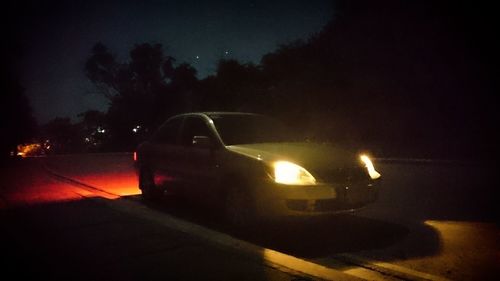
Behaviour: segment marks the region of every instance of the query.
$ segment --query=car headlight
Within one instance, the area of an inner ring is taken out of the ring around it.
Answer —
[[[286,161],[278,161],[273,164],[274,172],[274,179],[276,183],[284,184],[289,185],[312,185],[316,184],[315,178],[305,169],[300,166],[290,162]]]
[[[369,175],[371,178],[372,179],[377,179],[381,177],[380,173],[378,173],[375,169],[373,164],[369,157],[366,155],[360,155],[360,160],[364,163],[366,168],[367,168]]]

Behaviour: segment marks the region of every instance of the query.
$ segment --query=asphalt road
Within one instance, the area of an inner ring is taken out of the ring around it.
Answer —
[[[166,196],[162,202],[155,204],[144,204],[140,199],[130,154],[105,154],[49,157],[42,159],[24,159],[27,164],[20,163],[3,170],[0,200],[3,215],[10,212],[43,213],[71,224],[74,213],[66,216],[53,206],[72,206],[78,216],[88,217],[91,225],[100,225],[109,235],[124,228],[106,208],[106,204],[100,205],[95,202],[115,202],[125,200],[162,216],[172,216],[268,249],[274,250],[317,264],[369,280],[495,280],[499,274],[500,249],[494,173],[487,166],[465,164],[396,162],[378,163],[378,168],[384,178],[380,199],[370,206],[351,215],[335,216],[287,221],[244,231],[235,229],[225,222],[218,211],[198,206],[175,197]],[[19,246],[29,252],[29,245],[50,241],[44,236],[56,234],[56,230],[39,235],[24,229],[25,222],[9,221],[8,226],[12,231],[2,231],[4,238],[13,240],[22,245],[10,245],[10,251]],[[283,272],[267,266],[271,273],[262,274],[262,269],[250,271],[258,274],[242,274],[261,280],[275,279],[273,273],[284,281],[303,276],[294,272]],[[133,245],[139,251],[168,248],[168,244],[151,237],[146,244]],[[112,247],[102,258],[106,257],[104,264],[114,264],[119,254],[112,254],[118,250]],[[58,250],[63,257],[68,249],[65,243],[58,243]],[[185,277],[193,277],[193,270],[173,272]],[[203,260],[211,258],[194,252],[191,258]],[[81,267],[69,266],[61,272],[72,273]],[[81,258],[84,265],[92,265],[84,251]],[[95,250],[111,237],[100,240],[91,248]],[[173,276],[162,272],[151,272],[151,276]],[[144,220],[136,218],[130,225],[145,224]],[[148,233],[158,238],[158,231],[153,227]],[[35,254],[29,253],[29,258],[43,257],[43,253]],[[86,241],[76,226],[75,231],[82,241]],[[91,235],[97,236],[100,228],[93,228]],[[23,239],[11,238],[21,231]],[[14,259],[24,260],[25,256],[14,255]],[[99,275],[102,269],[89,270]],[[48,170],[39,169],[43,164]],[[53,208],[57,213],[49,213]],[[81,248],[76,247],[77,252],[81,252]],[[14,182],[6,185],[9,179]],[[119,211],[117,217],[123,216]]]
[[[105,191],[100,191],[50,174],[43,167],[43,159],[22,159],[4,167],[1,172],[0,199],[0,252],[2,256],[2,268],[3,280],[35,280],[39,279],[52,280],[268,280],[285,281],[314,280],[318,279],[302,273],[268,264],[257,257],[245,254],[227,247],[222,247],[166,226],[160,222],[165,219],[165,214],[154,212],[143,205]]]

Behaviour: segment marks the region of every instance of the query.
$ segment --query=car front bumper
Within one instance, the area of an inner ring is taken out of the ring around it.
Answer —
[[[264,188],[258,190],[256,196],[257,200],[257,208],[260,215],[273,217],[280,216],[309,216],[350,212],[363,207],[373,202],[377,199],[379,191],[380,181],[374,181],[344,184],[321,184],[313,186],[290,186],[278,184],[268,181],[263,184]]]

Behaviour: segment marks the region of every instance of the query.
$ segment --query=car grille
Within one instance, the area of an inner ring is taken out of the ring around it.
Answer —
[[[366,181],[370,179],[369,175],[365,167],[359,166],[349,167],[334,168],[317,171],[315,173],[320,180],[324,182],[331,183],[354,183]]]
[[[328,211],[341,210],[356,209],[366,205],[367,202],[348,203],[333,199],[327,199],[323,200],[317,200],[316,202],[315,211],[323,212]]]
[[[338,198],[334,199],[328,199],[310,200],[296,199],[286,200],[286,204],[289,209],[294,211],[305,212],[327,212],[347,210],[357,209],[362,207],[366,205],[371,202],[375,201],[377,197],[377,193],[373,190],[372,191],[356,192],[359,194],[354,194],[349,196],[350,200],[344,194]]]

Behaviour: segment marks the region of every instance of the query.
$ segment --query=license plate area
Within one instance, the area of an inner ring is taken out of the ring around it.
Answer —
[[[365,203],[371,201],[372,195],[372,191],[369,186],[360,185],[356,185],[354,186],[345,186],[342,193],[340,194],[343,194],[343,201],[348,204],[353,205]]]

